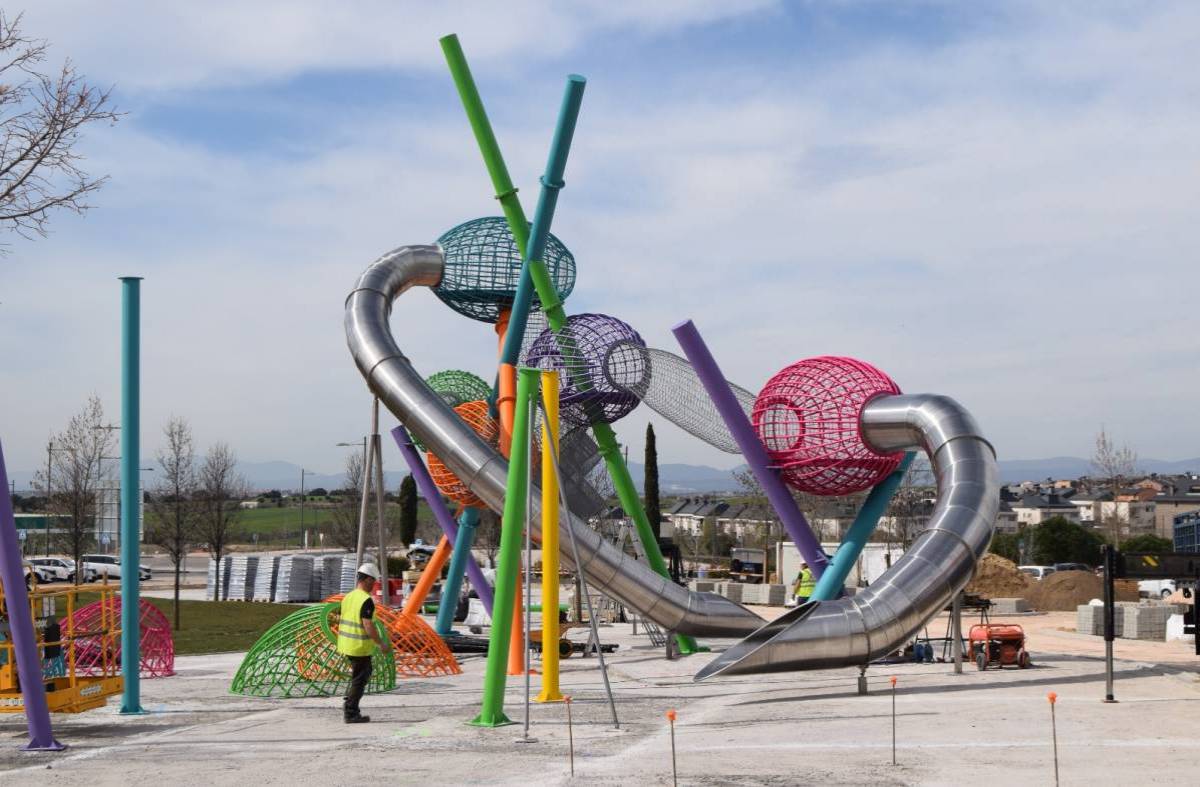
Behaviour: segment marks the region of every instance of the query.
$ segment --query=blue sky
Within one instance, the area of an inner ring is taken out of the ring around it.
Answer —
[[[571,311],[606,311],[628,320],[656,347],[675,350],[669,326],[694,316],[730,378],[753,390],[784,365],[809,355],[848,354],[880,365],[906,390],[949,393],[973,410],[1005,459],[1089,453],[1100,424],[1145,456],[1175,459],[1200,455],[1191,394],[1200,384],[1200,354],[1186,318],[1195,308],[1200,142],[1200,8],[1191,3],[728,2],[443,4],[347,3],[335,16],[320,2],[104,3],[40,0],[25,13],[25,32],[48,39],[97,84],[112,84],[123,122],[91,131],[84,143],[92,170],[113,176],[87,217],[59,216],[49,239],[13,242],[0,264],[0,432],[11,468],[36,467],[48,438],[95,391],[116,417],[120,274],[144,275],[144,453],[152,454],[169,413],[190,418],[202,443],[227,439],[247,461],[281,459],[336,473],[344,457],[333,443],[356,439],[366,427],[369,401],[343,344],[341,302],[362,267],[397,244],[429,242],[460,221],[494,212],[489,184],[440,54],[438,36],[459,32],[526,207],[531,210],[565,74],[580,72],[590,80],[555,228],[580,261]],[[494,345],[487,326],[462,320],[425,292],[402,300],[392,325],[420,371],[468,367],[487,376]],[[661,426],[660,455],[664,460],[732,466],[739,462]],[[617,428],[637,455],[648,413],[638,410]]]

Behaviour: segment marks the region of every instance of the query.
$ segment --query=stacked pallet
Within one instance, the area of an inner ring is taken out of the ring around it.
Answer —
[[[206,590],[206,600],[227,600],[230,584],[230,567],[232,559],[229,555],[222,559],[220,577],[221,586],[219,594],[215,585],[216,581],[217,561],[210,559],[208,563]]]
[[[304,602],[311,600],[312,585],[313,561],[312,556],[297,556],[290,555],[280,557],[273,600],[277,602],[286,603]]]
[[[343,559],[340,580],[340,584],[338,592],[346,593],[354,589],[356,583],[357,569],[354,557],[349,556]]]
[[[1122,615],[1123,623],[1121,637],[1130,639],[1165,641],[1167,632],[1167,622],[1175,610],[1173,606],[1162,604],[1155,605],[1127,606],[1113,611]]]
[[[259,556],[236,555],[231,557],[229,565],[229,579],[227,585],[227,598],[231,600],[252,600],[256,575],[259,560]]]
[[[310,591],[309,596],[310,600],[319,600],[325,597],[322,595],[323,587],[323,561],[314,560],[310,583]]]
[[[270,557],[263,556],[260,560],[251,597],[253,601],[272,601],[276,583],[280,558],[278,556]]]
[[[345,558],[340,555],[329,555],[322,558],[322,584],[320,598],[327,598],[338,593],[342,592],[342,571]]]

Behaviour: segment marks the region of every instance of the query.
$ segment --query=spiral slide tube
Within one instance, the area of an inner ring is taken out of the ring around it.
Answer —
[[[414,286],[436,287],[442,277],[444,257],[436,244],[399,247],[380,258],[365,271],[346,301],[345,327],[349,349],[368,386],[413,435],[493,510],[502,511],[508,463],[477,436],[423,380],[400,350],[392,336],[389,323],[392,301]],[[621,601],[665,629],[696,636],[745,637],[760,628],[763,621],[752,612],[716,594],[690,592],[609,544],[575,515],[565,511],[560,513],[560,527],[574,530],[583,570],[590,585]],[[540,492],[534,492],[531,518],[540,538]],[[562,560],[574,565],[568,550],[562,550]]]
[[[734,675],[864,665],[893,651],[905,642],[948,603],[967,584],[992,537],[999,504],[998,474],[993,447],[983,438],[972,416],[948,396],[925,395],[880,396],[864,405],[860,423],[861,434],[870,447],[881,454],[921,448],[929,456],[937,484],[937,503],[928,529],[898,561],[869,588],[850,598],[804,603],[721,654],[695,677],[697,681],[718,675]]]

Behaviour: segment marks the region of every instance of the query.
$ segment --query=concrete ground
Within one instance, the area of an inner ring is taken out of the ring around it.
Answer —
[[[521,725],[484,730],[463,724],[478,712],[484,658],[464,657],[460,677],[403,681],[395,692],[364,699],[371,725],[344,726],[338,699],[257,700],[227,694],[242,654],[179,658],[175,678],[142,681],[145,716],[119,717],[115,699],[104,709],[77,716],[55,716],[56,734],[72,748],[61,754],[23,754],[15,748],[26,739],[22,716],[0,716],[0,783],[60,785],[277,784],[366,781],[435,784],[671,784],[671,753],[666,711],[674,708],[680,784],[875,784],[1052,783],[1054,765],[1047,691],[1057,692],[1058,743],[1062,784],[1195,784],[1195,722],[1200,699],[1199,661],[1183,643],[1117,643],[1117,704],[1105,705],[1101,640],[1058,629],[1074,626],[1067,612],[1024,618],[1036,664],[1032,670],[976,671],[970,664],[960,676],[947,664],[906,664],[869,669],[870,695],[856,695],[856,669],[722,679],[695,685],[690,678],[711,656],[698,655],[671,662],[626,624],[603,628],[602,637],[621,646],[609,664],[621,729],[614,730],[594,658],[563,661],[563,691],[574,696],[575,779],[570,776],[565,705],[532,705],[530,743],[521,743]],[[506,710],[518,722],[523,718],[523,678],[510,678]],[[892,765],[891,674],[896,678],[897,766]],[[731,643],[711,640],[714,651]]]

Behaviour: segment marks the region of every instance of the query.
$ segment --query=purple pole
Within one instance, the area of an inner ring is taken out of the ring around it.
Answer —
[[[42,673],[42,666],[38,656],[35,631],[23,575],[21,553],[9,492],[9,484],[4,464],[2,447],[0,447],[0,579],[3,583],[13,646],[21,686],[30,742],[20,748],[25,751],[61,751],[67,747],[54,739]]]
[[[673,327],[672,331],[741,452],[748,465],[802,556],[808,564],[815,578],[819,579],[828,564],[828,560],[804,515],[778,474],[770,468],[769,456],[721,372],[717,363],[691,320],[686,320]]]
[[[457,526],[451,514],[446,507],[438,490],[413,444],[410,436],[403,426],[397,426],[391,432],[407,464],[422,495],[432,510],[437,521],[450,543],[454,544],[457,538]],[[493,590],[485,578],[480,567],[472,558],[466,561],[467,574],[481,601],[490,615],[492,611],[493,599]]]

